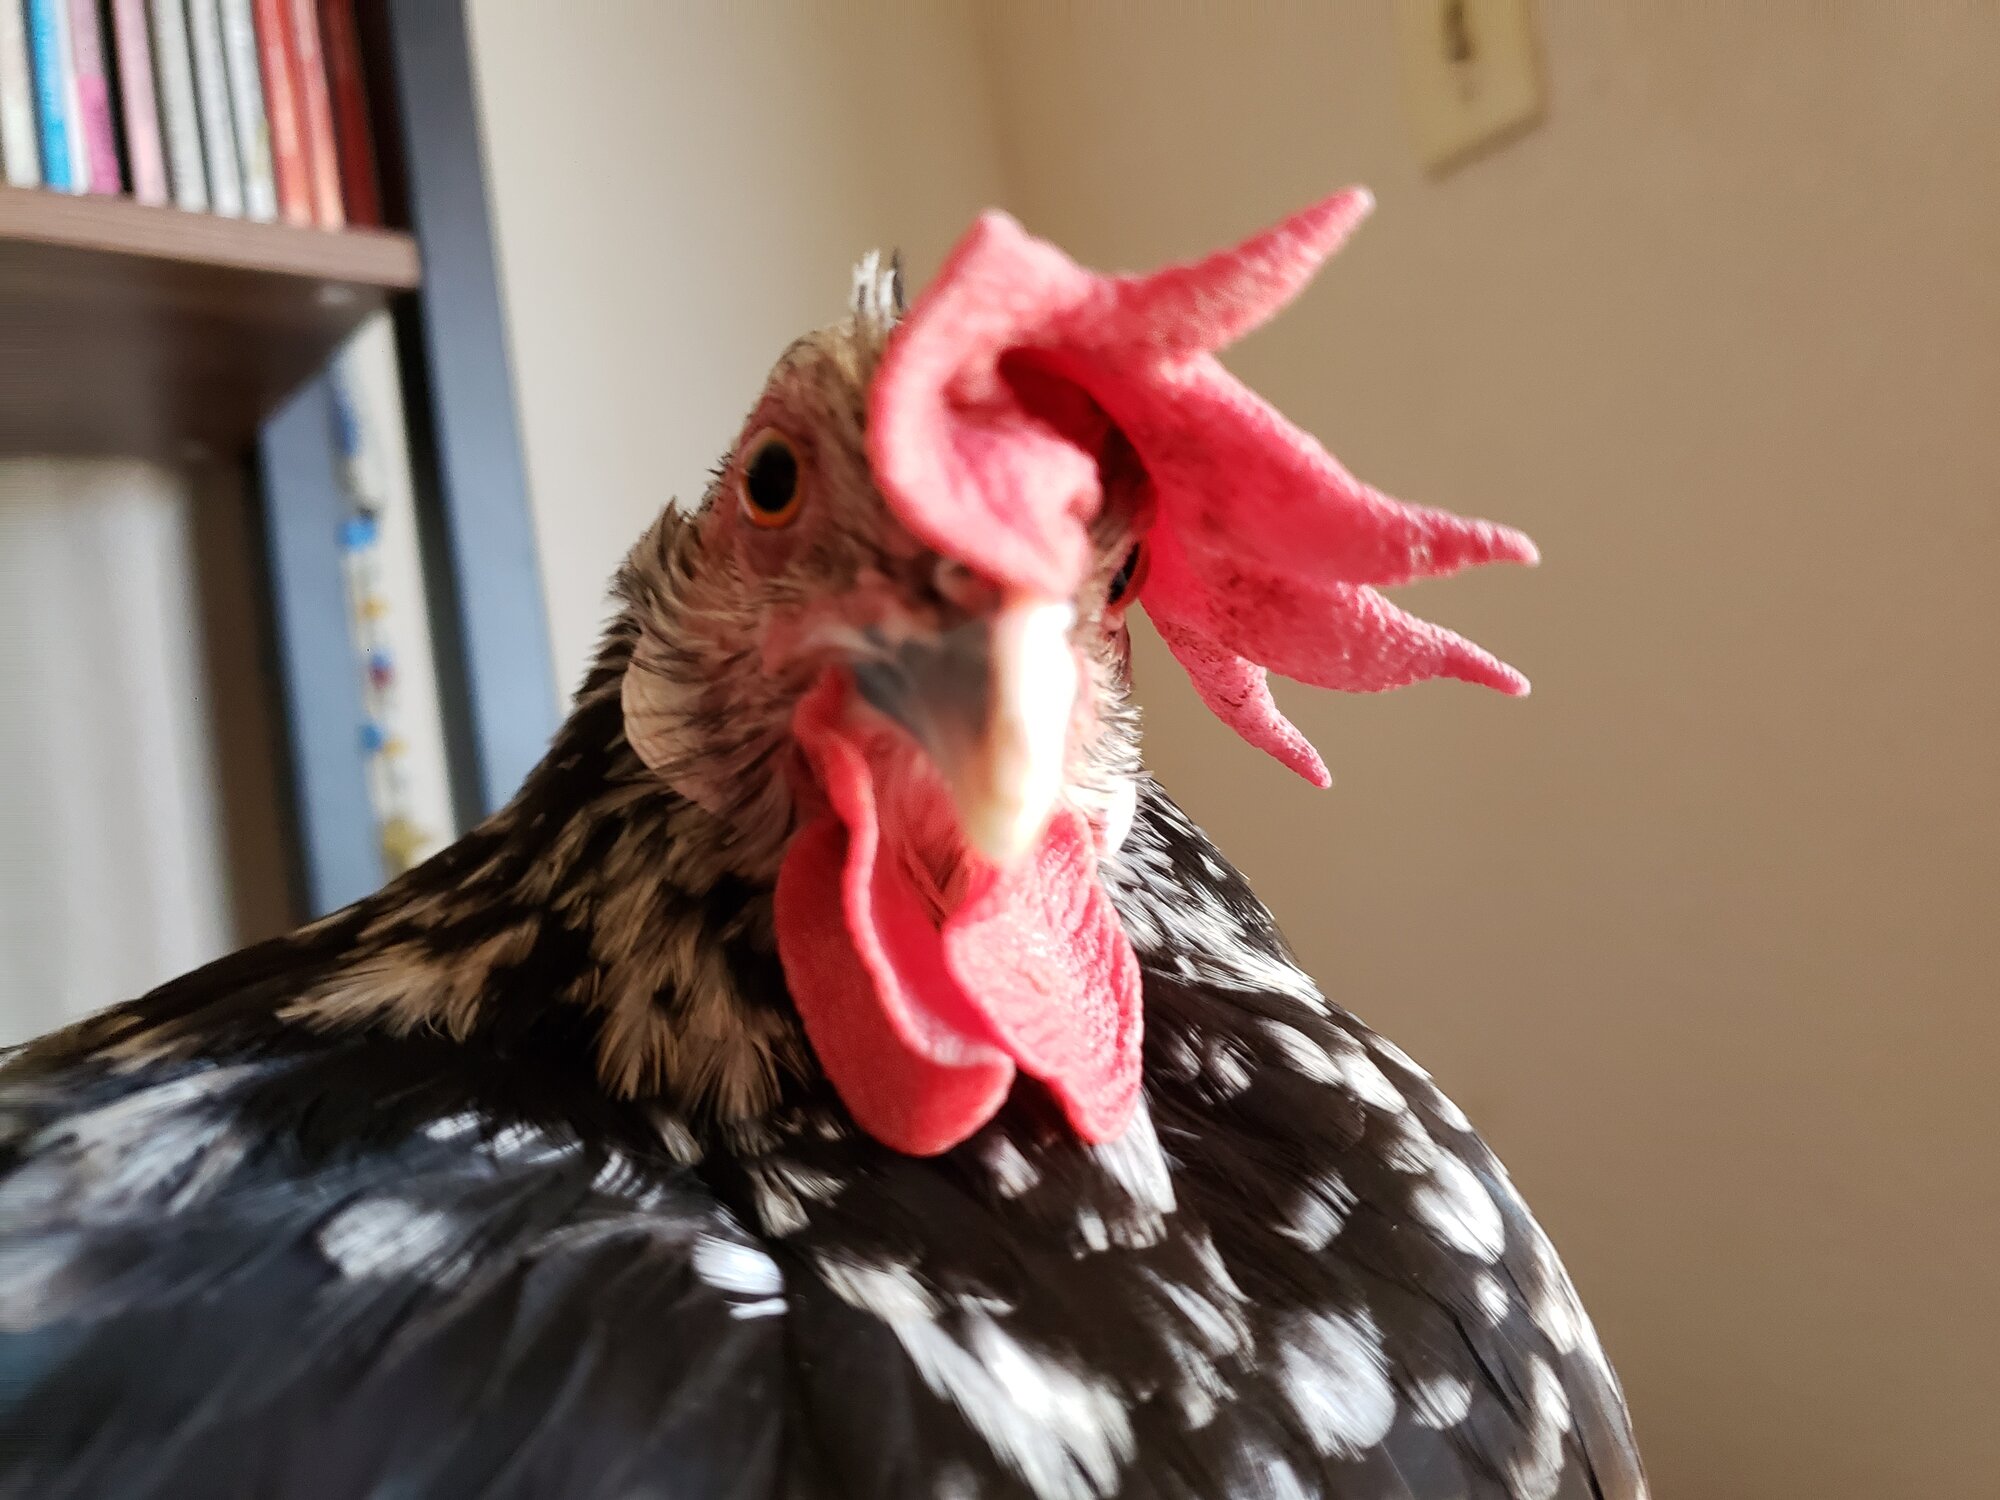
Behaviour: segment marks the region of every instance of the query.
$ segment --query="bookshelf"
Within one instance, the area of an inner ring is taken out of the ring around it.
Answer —
[[[172,461],[245,452],[276,405],[319,369],[363,320],[421,283],[416,241],[405,232],[360,230],[322,231],[144,206],[122,197],[76,197],[45,190],[0,187],[0,453],[139,456]]]
[[[326,363],[363,320],[385,308],[394,319],[454,803],[462,824],[498,807],[537,758],[559,718],[495,267],[463,0],[357,0],[360,48],[387,230],[293,227],[32,188],[0,188],[0,456],[133,456],[173,462],[241,463],[252,477],[264,550],[260,611],[272,626],[268,688],[282,712],[299,908],[321,914],[373,890],[384,874],[366,785],[361,674],[350,631],[339,534],[348,510]]]

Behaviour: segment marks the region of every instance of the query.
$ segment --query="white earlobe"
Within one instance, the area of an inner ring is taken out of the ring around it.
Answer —
[[[621,698],[626,738],[639,758],[654,772],[665,777],[685,749],[685,707],[681,690],[646,662],[643,647],[636,651],[623,676]]]

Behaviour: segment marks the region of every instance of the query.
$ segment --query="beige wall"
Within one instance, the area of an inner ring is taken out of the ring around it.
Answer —
[[[869,247],[900,245],[914,274],[928,273],[973,212],[998,198],[998,156],[967,7],[921,0],[660,3],[656,0],[472,0],[470,8],[503,279],[559,679],[566,692],[580,679],[601,624],[605,582],[628,547],[669,498],[697,499],[775,358],[795,336],[843,314],[852,264]]]
[[[1438,184],[1419,175],[1399,114],[1388,7],[1306,4],[1128,7],[1017,2],[993,11],[1009,169],[1030,221],[1094,261],[1141,264],[1211,245],[1339,182],[1366,180],[1382,200],[1376,219],[1294,314],[1244,347],[1235,367],[1373,480],[1401,494],[1522,523],[1544,546],[1543,568],[1420,588],[1412,601],[1503,651],[1536,680],[1525,704],[1440,685],[1374,701],[1285,694],[1339,778],[1318,796],[1232,742],[1156,651],[1142,663],[1152,765],[1244,866],[1330,989],[1428,1061],[1489,1132],[1565,1250],[1625,1375],[1661,1495],[1703,1500],[1993,1494],[1996,1485],[2000,1064],[2000,801],[1994,796],[2000,643],[2000,10],[1951,4],[1543,5],[1552,105],[1540,132]]]
[[[1992,1490],[2000,1194],[1995,942],[2000,534],[2000,12],[1957,4],[1544,5],[1551,111],[1538,133],[1438,184],[1419,175],[1400,118],[1387,6],[1007,3],[972,25],[961,6],[473,3],[510,315],[561,671],[575,679],[616,556],[668,495],[695,493],[781,344],[835,310],[855,251],[899,239],[925,270],[976,205],[1002,200],[1090,261],[1142,265],[1211,246],[1343,181],[1368,181],[1383,201],[1376,221],[1292,316],[1244,346],[1234,365],[1370,478],[1405,495],[1520,522],[1544,545],[1544,568],[1423,587],[1413,602],[1499,648],[1537,681],[1526,704],[1443,685],[1369,701],[1286,694],[1340,779],[1315,795],[1216,726],[1156,650],[1141,660],[1152,764],[1247,869],[1331,991],[1427,1060],[1487,1129],[1563,1246],[1627,1379],[1661,1495],[1699,1500],[1970,1495]]]

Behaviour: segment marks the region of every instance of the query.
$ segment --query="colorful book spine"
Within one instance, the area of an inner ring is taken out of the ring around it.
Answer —
[[[236,148],[230,91],[222,41],[219,0],[188,0],[187,20],[192,43],[193,69],[201,133],[206,156],[208,188],[214,212],[231,217],[242,217],[245,210],[244,179]]]
[[[152,27],[152,45],[159,106],[174,204],[185,211],[203,212],[210,204],[203,154],[193,66],[184,0],[150,0],[148,11]]]
[[[331,102],[331,93],[318,16],[317,0],[286,0],[293,56],[296,60],[300,113],[312,192],[313,217],[321,228],[342,228],[344,216],[340,187],[340,173]]]
[[[313,220],[312,193],[297,88],[298,66],[285,17],[285,0],[252,0],[279,214],[287,222],[308,227]]]
[[[84,138],[73,34],[67,0],[58,0],[53,9],[59,53],[60,77],[69,160],[69,191],[81,195],[91,191],[91,166],[87,143]]]
[[[383,220],[379,187],[376,175],[354,0],[319,0],[322,46],[326,58],[340,175],[341,193],[347,223],[365,227],[381,227]]]
[[[34,75],[29,60],[26,14],[22,5],[0,0],[0,172],[9,186],[32,187],[41,185],[41,158],[36,117]]]
[[[70,33],[76,81],[77,117],[89,174],[88,191],[97,194],[117,194],[123,185],[112,112],[110,70],[96,0],[69,0]]]
[[[276,186],[252,0],[221,0],[222,42],[247,214],[252,220],[273,221],[278,217]]]
[[[63,33],[66,0],[27,0],[26,15],[31,48],[43,175],[47,186],[62,191],[74,191],[75,176],[69,146],[69,108]]]
[[[169,202],[168,176],[162,139],[151,44],[144,0],[112,0],[112,17],[124,138],[133,194],[143,204],[159,206]]]

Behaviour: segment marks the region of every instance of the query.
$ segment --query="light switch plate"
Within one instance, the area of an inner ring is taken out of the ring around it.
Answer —
[[[1462,162],[1484,145],[1519,134],[1541,118],[1544,100],[1531,0],[1395,0],[1405,100],[1420,158],[1435,172]]]

